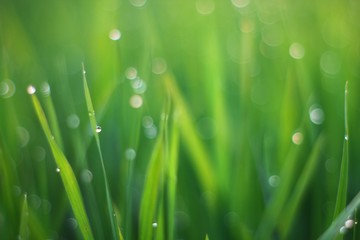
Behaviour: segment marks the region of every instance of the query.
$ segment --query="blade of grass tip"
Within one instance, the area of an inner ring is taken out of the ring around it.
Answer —
[[[120,230],[118,225],[117,224],[116,214],[114,214],[113,205],[112,207],[112,202],[108,185],[106,172],[103,158],[101,150],[99,137],[98,134],[101,130],[100,126],[98,126],[96,120],[95,113],[92,102],[86,78],[86,74],[84,65],[82,62],[83,81],[85,97],[85,99],[89,115],[90,123],[91,128],[95,139],[99,154],[105,185],[105,190],[107,205],[108,212],[108,216],[110,220],[113,238],[115,239],[119,239],[121,234],[119,234]]]
[[[58,122],[56,113],[53,102],[51,97],[51,93],[49,84],[46,82],[44,82],[41,87],[41,91],[44,98],[44,108],[48,117],[49,124],[53,134],[56,139],[56,141],[60,148],[63,149],[64,145],[63,146],[63,141],[61,135],[60,128]]]
[[[202,186],[205,191],[216,191],[216,186],[214,170],[210,162],[210,157],[204,146],[200,140],[196,133],[197,132],[186,104],[182,97],[173,77],[169,74],[165,75],[165,79],[167,86],[170,91],[172,99],[178,111],[179,115],[179,126],[181,130],[180,132],[188,149],[192,156],[191,160],[194,167],[194,170],[197,174],[200,182]]]
[[[160,128],[160,133],[155,145],[147,168],[143,193],[141,200],[140,209],[139,223],[140,227],[140,239],[142,240],[153,239],[153,231],[154,227],[153,222],[156,215],[156,209],[158,198],[159,192],[159,188],[161,181],[162,166],[164,154],[163,147],[163,135],[164,121],[162,121]],[[157,228],[157,222],[156,225]]]
[[[43,110],[38,99],[36,95],[34,94],[36,90],[33,86],[29,86],[27,90],[31,96],[34,107],[41,126],[44,132],[51,149],[53,155],[56,163],[58,167],[57,170],[60,175],[71,206],[76,219],[77,219],[79,227],[83,235],[84,239],[94,239],[90,226],[81,195],[79,186],[74,173],[70,165],[65,156],[56,142],[52,134],[48,123]]]
[[[205,239],[205,240],[209,240],[208,234],[206,234]]]
[[[24,195],[24,200],[21,213],[20,227],[19,232],[19,239],[29,239],[29,234],[28,218],[29,214],[28,207],[27,198],[27,194]]]
[[[360,192],[359,192],[348,205],[337,217],[332,223],[330,227],[319,237],[319,240],[324,240],[333,239],[340,235],[346,233],[342,230],[346,221],[348,220],[349,216],[352,216],[360,204]]]
[[[345,89],[344,111],[345,125],[345,133],[343,147],[343,152],[342,156],[340,172],[338,188],[334,213],[333,219],[335,219],[341,211],[345,208],[346,204],[347,191],[348,187],[348,169],[349,161],[348,156],[349,134],[348,125],[347,104],[348,86],[348,82],[346,82]]]
[[[302,172],[299,179],[296,184],[294,191],[284,211],[283,217],[281,217],[281,221],[283,224],[281,227],[281,233],[282,239],[286,239],[295,218],[295,215],[301,200],[304,196],[304,193],[310,181],[313,176],[317,166],[319,162],[319,156],[323,147],[325,141],[325,137],[321,134],[318,138],[308,159],[307,163]]]

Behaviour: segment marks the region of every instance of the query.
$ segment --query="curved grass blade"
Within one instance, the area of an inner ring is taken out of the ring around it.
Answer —
[[[284,211],[283,217],[281,218],[283,223],[284,223],[281,230],[282,239],[287,239],[288,234],[291,229],[292,224],[295,219],[295,215],[301,200],[304,196],[304,193],[310,181],[313,176],[317,166],[319,162],[319,156],[324,145],[325,139],[324,135],[320,135],[317,140],[310,155],[306,165],[303,170],[298,181],[297,182],[293,193]]]
[[[340,230],[341,227],[344,226],[345,221],[347,220],[349,216],[353,215],[357,208],[359,207],[360,203],[360,193],[358,193],[348,205],[337,217],[332,223],[330,227],[319,237],[319,240],[326,240],[333,239],[339,236]]]
[[[22,208],[21,217],[19,233],[19,239],[23,240],[24,239],[29,239],[29,233],[28,218],[29,214],[28,207],[27,199],[27,195],[25,193],[24,198],[24,200]]]
[[[202,186],[205,191],[212,191],[216,190],[216,186],[214,170],[209,160],[211,159],[208,153],[199,138],[196,134],[196,130],[185,102],[181,95],[179,90],[172,76],[168,74],[166,77],[166,84],[170,91],[172,99],[180,114],[179,118],[179,127],[181,130],[180,132],[188,149],[191,153],[193,157],[191,159],[194,166],[194,171],[196,171],[200,182]]]
[[[333,219],[335,219],[341,211],[345,208],[346,204],[347,193],[348,185],[348,173],[349,163],[348,154],[349,136],[348,125],[347,106],[348,84],[346,81],[345,90],[344,112],[345,118],[345,133],[343,147],[343,153],[341,163],[339,182],[337,195],[335,208],[334,211],[334,215]]]
[[[111,227],[113,239],[120,239],[121,233],[120,229],[117,224],[116,214],[114,214],[114,211],[110,194],[104,162],[101,149],[100,142],[98,134],[99,128],[96,121],[95,113],[92,102],[85,74],[85,71],[84,64],[82,64],[83,78],[83,83],[86,103],[89,115],[91,129],[95,139],[99,154],[104,181],[105,185],[106,203],[107,204],[108,216],[110,220]]]
[[[48,123],[43,110],[38,99],[36,95],[31,92],[31,96],[32,100],[36,113],[51,149],[53,155],[56,163],[60,172],[59,172],[71,206],[75,216],[78,222],[79,227],[83,235],[84,239],[94,239],[89,222],[81,195],[80,189],[74,173],[70,165],[65,156],[60,148],[57,144],[52,134]]]
[[[162,177],[163,167],[162,162],[164,156],[163,133],[164,123],[162,123],[159,136],[155,144],[146,173],[143,195],[141,200],[140,211],[139,223],[140,227],[140,239],[142,240],[153,239],[153,226],[152,224],[156,215],[156,210],[159,193]]]
[[[167,233],[166,238],[170,240],[174,238],[174,223],[175,215],[176,193],[176,185],[177,173],[178,163],[179,141],[179,133],[178,124],[175,119],[172,127],[170,141],[169,158],[169,162],[167,172],[167,176],[166,185],[167,189],[166,196],[166,215]]]

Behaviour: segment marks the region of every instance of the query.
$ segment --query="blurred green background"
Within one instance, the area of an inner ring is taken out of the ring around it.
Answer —
[[[100,141],[111,197],[123,236],[127,239],[140,239],[140,206],[143,201],[150,160],[156,140],[164,136],[164,151],[175,152],[176,197],[166,199],[168,180],[163,174],[156,203],[160,210],[155,213],[152,239],[205,239],[206,234],[212,239],[316,239],[329,227],[333,219],[344,143],[344,83],[348,81],[349,163],[347,198],[352,199],[359,190],[360,174],[359,156],[360,86],[360,2],[355,0],[344,1],[236,0],[122,0],[86,1],[54,0],[48,1],[0,0],[0,239],[15,239],[19,234],[25,192],[29,207],[28,231],[25,235],[30,239],[82,239],[71,209],[48,144],[38,121],[27,90],[28,85],[34,85],[52,129],[78,180],[95,239],[111,239],[108,220],[104,211],[106,205],[96,144],[91,133],[83,88],[81,63],[85,65],[87,79],[98,123],[101,128]],[[165,211],[169,219],[159,220]],[[169,120],[162,130],[164,118]],[[313,152],[315,165],[310,164]],[[176,206],[168,211],[167,204]],[[161,166],[166,169],[166,160]]]

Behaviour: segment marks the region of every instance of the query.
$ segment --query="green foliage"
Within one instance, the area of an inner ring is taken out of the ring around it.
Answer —
[[[85,209],[80,191],[79,186],[74,173],[69,163],[60,148],[57,144],[55,139],[51,132],[50,128],[47,122],[47,120],[36,95],[32,94],[32,101],[37,115],[51,149],[53,155],[56,163],[58,167],[56,170],[60,175],[64,185],[71,206],[80,228],[83,235],[84,239],[94,239],[92,233],[88,218]]]
[[[208,0],[184,1],[177,0],[33,1],[2,0],[0,4],[0,239],[7,239],[218,239],[357,239],[358,233],[356,222],[359,203],[359,158],[357,126],[360,119],[359,24],[360,4],[356,1],[320,1]]]

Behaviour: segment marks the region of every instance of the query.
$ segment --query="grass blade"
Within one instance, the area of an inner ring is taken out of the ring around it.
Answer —
[[[64,146],[60,130],[54,105],[51,96],[50,91],[50,87],[47,82],[44,82],[42,88],[48,89],[49,87],[49,90],[43,91],[44,101],[44,107],[46,114],[47,114],[50,128],[51,129],[53,134],[56,139],[58,145],[62,150]]]
[[[114,211],[110,194],[104,162],[101,150],[99,136],[98,137],[99,127],[96,121],[95,113],[92,102],[85,74],[85,71],[84,64],[82,64],[83,78],[83,83],[86,103],[89,115],[91,129],[95,139],[99,154],[104,181],[105,185],[106,203],[108,212],[108,216],[110,220],[111,227],[113,239],[120,239],[122,235],[120,230],[117,224],[116,214],[114,214]]]
[[[359,207],[360,203],[360,193],[358,193],[348,205],[338,216],[332,223],[330,227],[319,237],[319,240],[324,240],[333,239],[339,235],[340,228],[342,227],[349,216],[353,215],[357,208]]]
[[[28,218],[29,214],[28,207],[27,199],[27,195],[25,193],[24,198],[24,200],[21,215],[20,227],[19,232],[19,239],[29,239],[29,233]]]
[[[140,229],[140,239],[143,240],[152,239],[153,235],[153,228],[152,224],[156,215],[156,211],[159,189],[161,178],[162,169],[163,149],[163,131],[161,128],[160,133],[154,148],[148,167],[147,167],[145,180],[144,189],[141,201],[140,210],[140,223],[139,221]]]
[[[176,185],[177,173],[178,163],[179,141],[179,131],[177,121],[177,119],[175,119],[172,127],[170,143],[169,156],[169,163],[167,171],[167,179],[166,184],[167,188],[166,203],[166,212],[167,234],[166,238],[170,240],[174,238],[174,223],[175,215],[176,193]]]
[[[325,139],[324,135],[320,135],[317,140],[310,155],[306,165],[303,170],[301,175],[295,186],[294,191],[284,211],[284,214],[282,218],[283,225],[281,231],[282,239],[287,239],[288,234],[291,229],[292,224],[295,219],[295,215],[301,200],[305,195],[304,193],[311,179],[314,174],[319,162],[319,156],[323,148]]]
[[[196,130],[186,104],[172,76],[166,74],[166,84],[170,91],[172,99],[180,114],[179,119],[179,126],[181,130],[180,133],[181,133],[185,143],[192,156],[191,160],[193,161],[194,169],[197,173],[200,182],[202,186],[205,191],[212,191],[216,190],[216,187],[214,170],[210,163],[210,157],[204,146],[196,134]]]
[[[59,172],[67,194],[68,198],[76,219],[77,219],[79,227],[83,235],[84,239],[93,239],[93,235],[90,226],[89,222],[81,195],[79,186],[74,173],[70,165],[65,156],[56,142],[52,134],[48,123],[43,110],[37,97],[34,93],[36,91],[31,85],[28,90],[31,95],[32,100],[36,113],[51,149],[53,155],[56,163],[60,172]]]
[[[347,193],[348,185],[348,168],[349,163],[348,154],[349,137],[348,126],[347,105],[348,83],[346,81],[345,90],[344,115],[345,115],[345,134],[343,146],[343,153],[341,163],[339,182],[337,195],[335,208],[334,211],[334,215],[333,219],[335,219],[341,211],[345,208],[346,204]]]

